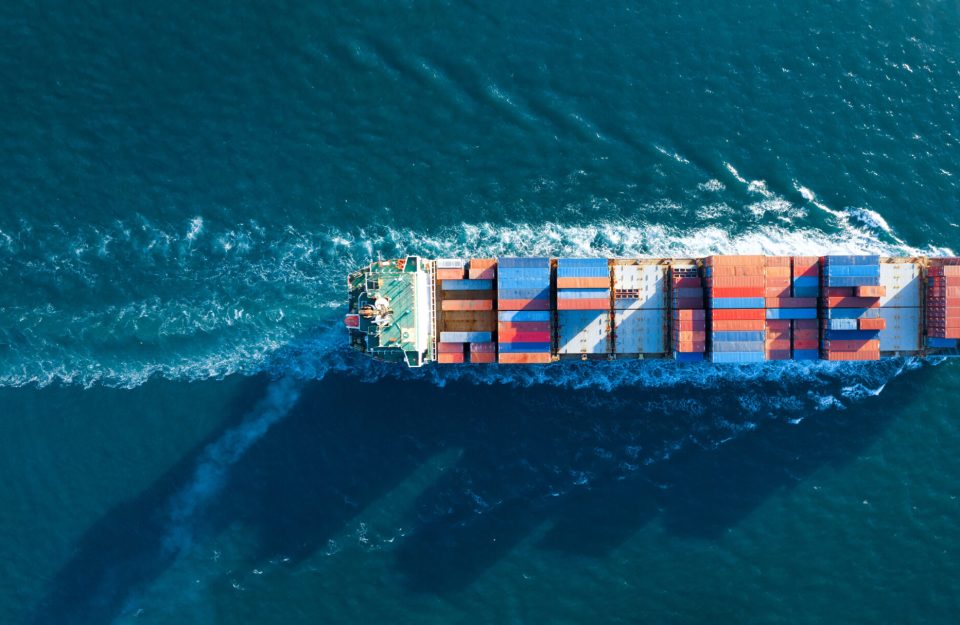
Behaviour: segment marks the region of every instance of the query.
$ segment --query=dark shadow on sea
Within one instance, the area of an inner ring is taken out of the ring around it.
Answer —
[[[371,384],[340,373],[309,384],[292,412],[276,425],[231,468],[224,488],[197,518],[191,531],[198,542],[234,524],[246,525],[260,540],[255,563],[282,554],[298,562],[317,552],[363,508],[387,493],[435,454],[451,448],[462,449],[458,462],[417,498],[402,525],[415,528],[396,548],[396,561],[409,590],[442,594],[459,591],[531,533],[548,526],[540,547],[600,558],[656,517],[674,534],[710,540],[737,523],[775,491],[792,486],[823,465],[840,465],[857,456],[916,393],[927,369],[901,375],[878,397],[867,398],[847,409],[812,412],[796,425],[769,409],[747,414],[738,401],[738,385],[712,390],[625,388],[612,392],[451,382],[442,388],[421,379],[387,379]],[[57,625],[109,623],[126,608],[130,597],[146,589],[177,557],[167,547],[170,501],[189,481],[207,445],[242,420],[270,381],[254,377],[236,404],[236,417],[139,496],[112,509],[83,535],[67,565],[57,573],[31,622]],[[669,407],[693,396],[708,410],[699,414]],[[732,430],[750,423],[758,424],[733,436]],[[680,448],[662,456],[680,440]]]

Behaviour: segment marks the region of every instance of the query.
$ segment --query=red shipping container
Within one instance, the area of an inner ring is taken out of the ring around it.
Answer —
[[[674,308],[679,309],[703,309],[704,303],[702,299],[698,298],[676,298],[674,301]],[[568,300],[572,302],[577,300]],[[578,301],[584,301],[583,299]]]
[[[766,259],[765,255],[712,255],[705,258],[705,264],[712,267],[727,266],[753,266],[764,267]]]
[[[561,289],[566,288],[610,288],[610,281],[609,277],[596,277],[592,278],[574,277],[557,277],[557,287]]]
[[[792,336],[792,331],[788,330],[773,330],[767,329],[765,333],[765,341],[784,340],[791,340]]]
[[[470,279],[485,279],[492,280],[496,278],[496,271],[494,267],[484,268],[474,268],[472,265],[468,271],[468,275]]]
[[[819,340],[815,339],[797,339],[795,336],[792,343],[794,349],[801,350],[813,350],[819,348]]]
[[[766,310],[762,309],[715,309],[711,310],[711,318],[714,320],[766,320]]]
[[[830,308],[875,308],[879,307],[879,299],[875,298],[845,297],[827,297],[827,306]]]
[[[441,311],[478,311],[493,310],[493,300],[445,300],[441,300]]]
[[[673,318],[680,320],[704,320],[706,316],[705,310],[697,310],[688,309],[684,310],[673,310]]]
[[[829,297],[838,297],[855,296],[855,287],[828,287],[823,290],[823,294]]]
[[[525,310],[550,310],[550,299],[521,299],[505,300],[501,299],[498,303],[498,310],[512,311]]]
[[[610,308],[610,300],[606,298],[592,298],[588,299],[557,299],[557,310],[605,310]]]
[[[819,331],[814,329],[815,330],[803,329],[795,329],[792,331],[794,339],[805,340],[811,340],[815,341],[819,340]]]
[[[715,331],[761,331],[765,329],[765,323],[761,320],[714,320],[712,323],[712,329]]]
[[[721,298],[730,297],[764,297],[764,287],[718,287],[713,288],[710,294],[713,297]]]
[[[444,268],[436,270],[436,277],[438,280],[457,279],[464,279],[464,273],[462,269],[458,268]]]
[[[754,287],[765,288],[765,282],[763,276],[759,277],[719,277],[709,278],[704,282],[715,289],[719,287]]]
[[[818,320],[812,319],[807,320],[793,320],[793,326],[794,330],[817,330],[819,326],[818,325]]]
[[[469,351],[472,353],[496,353],[496,343],[492,342],[479,342],[477,343],[469,343]]]
[[[685,277],[681,278],[673,278],[672,282],[673,288],[698,288],[702,286],[702,280],[698,277]]]
[[[498,331],[501,332],[517,331],[526,332],[551,332],[551,326],[550,322],[535,322],[522,321],[518,322],[498,322]]]
[[[928,275],[935,276],[960,277],[960,266],[933,266],[929,268]]]
[[[459,353],[437,353],[437,362],[443,364],[460,364],[464,363],[465,357],[464,353],[463,352]]]
[[[498,341],[502,343],[513,342],[545,343],[551,341],[551,332],[527,332],[507,331],[498,333]]]
[[[437,345],[437,349],[438,353],[463,353],[465,345],[462,343],[449,343],[439,342]]]
[[[858,320],[858,329],[863,330],[883,330],[886,326],[886,321],[882,318],[862,318]]]
[[[774,361],[781,360],[787,360],[791,359],[791,353],[790,349],[779,349],[771,350],[767,349],[765,353],[766,360]]]
[[[791,320],[766,320],[766,325],[768,329],[791,330]]]
[[[855,288],[857,297],[881,297],[886,295],[886,287],[881,285],[882,286],[860,286]]]
[[[548,353],[500,353],[498,356],[498,362],[504,364],[544,364],[552,362],[552,356]]]
[[[789,338],[784,340],[765,341],[765,350],[786,350],[789,352],[791,345]]]
[[[471,352],[469,362],[475,364],[487,364],[496,362],[497,354],[490,352]]]

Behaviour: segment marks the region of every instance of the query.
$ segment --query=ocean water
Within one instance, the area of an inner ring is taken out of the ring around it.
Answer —
[[[960,9],[955,2],[873,3],[796,2],[529,3],[355,2],[187,3],[7,2],[0,9],[0,493],[0,624],[279,623],[954,623],[960,610],[960,414],[960,363],[909,359],[867,364],[800,363],[719,368],[651,363],[406,370],[379,365],[348,353],[340,327],[346,271],[380,257],[516,254],[587,255],[874,252],[893,255],[960,253]]]

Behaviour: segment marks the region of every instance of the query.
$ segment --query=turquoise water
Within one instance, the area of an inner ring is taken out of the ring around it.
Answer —
[[[591,7],[554,3],[168,3],[133,8],[86,2],[0,5],[0,172],[0,477],[0,622],[7,623],[727,623],[950,623],[958,614],[960,439],[955,402],[960,364],[904,360],[862,365],[801,364],[716,368],[650,363],[407,371],[359,360],[343,348],[344,272],[374,258],[405,254],[694,255],[714,252],[935,254],[959,251],[960,11],[952,3],[608,3]]]

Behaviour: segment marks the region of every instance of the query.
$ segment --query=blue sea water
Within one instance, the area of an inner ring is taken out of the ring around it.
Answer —
[[[189,3],[8,2],[0,5],[0,469],[0,622],[41,624],[174,623],[953,623],[960,608],[958,363],[908,360],[856,365],[815,362],[735,366],[640,363],[409,371],[378,365],[348,353],[340,324],[346,272],[380,255],[696,255],[716,252],[934,254],[960,251],[960,9],[952,2],[673,2],[651,3],[355,2]]]

